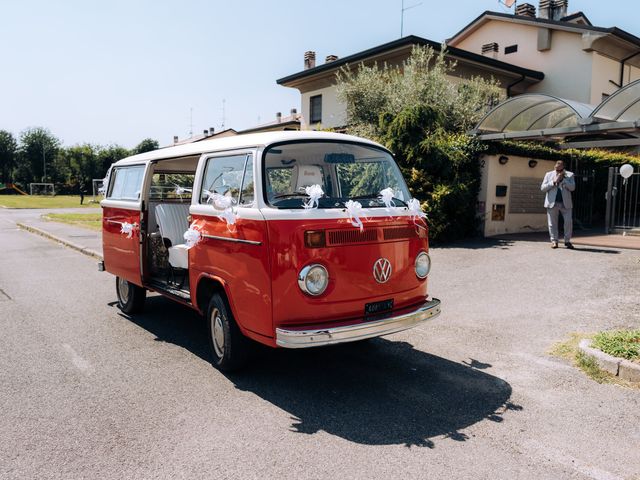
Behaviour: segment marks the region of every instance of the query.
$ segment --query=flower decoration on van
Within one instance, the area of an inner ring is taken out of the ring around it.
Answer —
[[[419,218],[425,218],[428,216],[422,211],[420,203],[417,199],[413,198],[407,202],[407,204],[411,217],[414,222]]]
[[[386,188],[379,192],[381,199],[385,205],[386,209],[388,210],[396,206],[396,205],[393,199],[395,197],[395,193],[393,189],[391,188]]]
[[[349,220],[354,227],[358,227],[363,232],[363,223],[361,217],[368,220],[364,213],[362,209],[362,205],[357,201],[349,200],[345,203],[345,207],[349,216]]]
[[[204,192],[207,197],[207,202],[212,204],[215,209],[221,211],[220,213],[216,213],[217,216],[226,222],[228,228],[236,223],[236,215],[233,211],[232,207],[235,201],[232,197],[223,195],[206,190]]]
[[[134,230],[137,226],[136,222],[132,224],[127,222],[123,222],[121,225],[121,229],[119,233],[126,234],[128,239],[131,239],[133,235]]]
[[[183,237],[188,249],[190,249],[197,245],[201,240],[202,236],[200,231],[200,227],[194,222],[190,226],[188,230],[184,233]]]
[[[309,186],[305,187],[305,194],[310,197],[303,203],[303,207],[306,209],[318,208],[319,204],[319,199],[325,194],[321,186],[316,184]]]
[[[176,188],[175,193],[178,196],[182,199],[182,195],[186,194],[187,193],[192,193],[192,189],[190,188],[188,188],[182,187],[176,184],[174,184]]]

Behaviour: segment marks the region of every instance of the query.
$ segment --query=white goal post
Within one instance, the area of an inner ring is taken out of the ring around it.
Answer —
[[[97,198],[104,195],[103,187],[104,179],[92,179],[92,202],[97,202],[98,200]]]
[[[55,188],[53,183],[30,183],[29,185],[30,191],[30,195],[46,195],[55,196]]]

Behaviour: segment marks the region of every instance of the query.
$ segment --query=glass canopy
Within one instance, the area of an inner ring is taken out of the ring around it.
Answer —
[[[599,120],[612,121],[635,121],[640,119],[640,79],[621,88],[602,102],[591,115]]]
[[[580,126],[580,120],[588,118],[593,110],[592,106],[543,94],[523,94],[505,101],[490,111],[479,123],[476,129],[479,133],[493,133],[516,132]]]

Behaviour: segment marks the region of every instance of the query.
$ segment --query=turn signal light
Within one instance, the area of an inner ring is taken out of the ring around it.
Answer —
[[[306,231],[304,237],[305,235],[305,246],[309,248],[318,248],[325,247],[326,243],[325,236],[325,232],[321,230],[322,231]]]

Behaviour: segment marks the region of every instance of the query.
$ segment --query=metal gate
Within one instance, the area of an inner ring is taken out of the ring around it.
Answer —
[[[628,179],[624,179],[620,173],[618,167],[609,167],[608,178],[608,186],[606,195],[607,205],[605,221],[606,229],[606,233],[623,233],[623,235],[629,233],[640,234],[640,173],[633,173]]]

